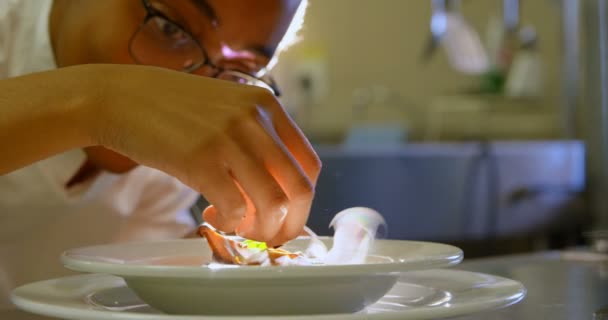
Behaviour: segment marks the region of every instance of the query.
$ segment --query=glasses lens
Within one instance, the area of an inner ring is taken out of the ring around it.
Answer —
[[[131,41],[130,49],[133,57],[138,63],[163,67],[180,71],[191,71],[201,65],[205,60],[205,56],[203,51],[196,40],[194,40],[190,34],[172,22],[160,16],[154,16],[146,21],[135,34]]]

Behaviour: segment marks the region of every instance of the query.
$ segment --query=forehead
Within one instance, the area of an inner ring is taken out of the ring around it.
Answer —
[[[218,32],[223,40],[229,43],[243,44],[247,45],[254,44],[276,46],[285,33],[301,0],[190,0],[196,3],[205,5],[217,16]]]

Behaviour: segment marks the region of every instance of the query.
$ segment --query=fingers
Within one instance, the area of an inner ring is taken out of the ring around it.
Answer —
[[[313,184],[316,184],[322,166],[321,161],[308,140],[296,124],[282,107],[276,102],[271,106],[272,123],[280,140],[282,140],[285,145],[297,160]]]
[[[277,181],[270,173],[263,160],[253,148],[228,142],[225,147],[230,156],[226,158],[232,175],[250,201],[250,205],[245,216],[245,221],[240,221],[236,230],[237,234],[246,238],[261,241],[266,241],[276,235],[281,227],[286,216],[289,203],[289,199]],[[241,134],[247,133],[251,135],[251,130],[239,129]],[[264,148],[260,148],[260,152],[265,152]],[[254,141],[254,138],[246,141]]]
[[[291,162],[300,168],[300,172],[304,172],[309,182],[308,184],[303,183],[301,177],[291,176],[287,177],[287,181],[283,184],[286,188],[290,201],[289,212],[279,232],[274,238],[268,241],[269,246],[275,246],[280,245],[298,236],[302,231],[308,219],[314,196],[314,187],[318,179],[321,169],[321,162],[319,158],[309,142],[302,132],[281,106],[273,99],[273,103],[269,103],[269,109],[273,112],[263,113],[265,120],[269,122],[265,126],[272,136],[273,135],[281,148],[290,156]],[[276,168],[281,173],[293,172],[288,169],[287,161],[273,163],[272,168]]]
[[[218,154],[208,154],[215,161],[220,162],[226,167],[212,174],[213,180],[200,182],[209,187],[202,191],[212,205],[203,212],[204,219],[218,229],[225,232],[236,231],[240,236],[260,241],[265,241],[272,246],[280,245],[298,236],[306,224],[314,195],[314,186],[320,173],[321,163],[309,142],[274,97],[258,96],[264,107],[252,108],[243,107],[246,112],[237,113],[238,117],[231,120],[214,143],[218,146]]]
[[[272,239],[267,241],[267,245],[270,247],[276,247],[281,245],[293,239],[302,234],[303,228],[306,224],[308,218],[308,214],[305,215],[301,214],[288,214],[280,230]],[[310,205],[305,205],[303,204],[299,207],[304,210],[310,210]]]
[[[277,220],[276,215],[271,212],[264,212],[265,208],[258,206],[260,202],[255,200],[257,196],[248,192],[248,187],[238,180],[248,197],[252,199],[255,206],[254,217],[250,222],[245,222],[239,227],[238,234],[248,238],[256,237],[265,241],[269,241],[273,244],[281,244],[298,235],[307,220],[314,192],[314,186],[297,161],[278,137],[271,123],[261,114],[258,122],[241,123],[239,129],[232,133],[235,141],[254,141],[256,145],[246,144],[241,146],[250,157],[261,163],[257,166],[263,166],[281,189],[286,197],[284,205],[279,209],[284,219]],[[265,185],[257,181],[255,186],[258,190]],[[240,175],[235,170],[235,177]]]
[[[203,213],[203,219],[215,227],[215,228],[224,232],[231,232],[235,229],[246,214],[247,204],[243,194],[234,181],[227,168],[218,166],[205,172],[205,174],[202,178],[206,183],[202,187],[202,192],[208,201],[214,205],[205,209]]]

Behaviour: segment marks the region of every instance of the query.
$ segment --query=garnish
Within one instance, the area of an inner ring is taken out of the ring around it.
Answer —
[[[253,249],[266,250],[269,248],[268,247],[265,242],[261,242],[247,239],[240,243],[242,243],[246,248]]]

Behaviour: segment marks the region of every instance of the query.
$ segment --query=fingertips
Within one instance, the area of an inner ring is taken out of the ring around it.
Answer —
[[[209,205],[203,212],[203,220],[211,225],[218,230],[224,232],[229,233],[233,232],[242,221],[245,216],[246,208],[237,208],[228,212],[219,212],[215,206]]]
[[[308,212],[309,208],[303,208],[299,211],[295,212],[291,212],[287,215],[278,232],[273,238],[267,241],[268,246],[274,247],[282,245],[291,240],[297,237],[302,233],[308,217]]]

